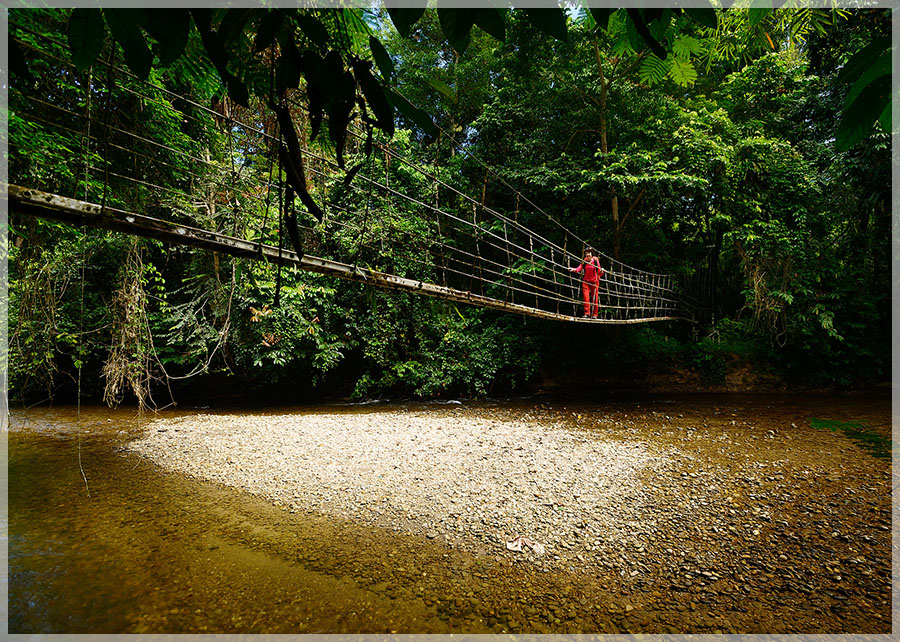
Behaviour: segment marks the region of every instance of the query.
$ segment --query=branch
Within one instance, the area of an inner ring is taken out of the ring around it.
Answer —
[[[569,146],[576,135],[580,133],[591,132],[601,133],[600,130],[592,129],[580,129],[574,131],[570,137],[564,149],[564,153],[567,152]]]
[[[625,215],[621,220],[619,224],[620,231],[624,226],[625,222],[636,206],[640,201],[646,192],[647,188],[645,185],[639,193],[635,199],[631,200],[627,211]]]
[[[579,93],[585,101],[589,101],[599,108],[603,108],[598,100],[592,96],[586,93],[578,86],[571,84],[561,77],[555,72],[552,73],[555,80],[571,89],[572,89]]]

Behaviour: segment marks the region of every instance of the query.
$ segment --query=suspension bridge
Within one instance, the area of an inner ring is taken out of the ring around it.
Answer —
[[[10,83],[10,182],[8,192],[10,212],[115,231],[364,283],[379,288],[405,291],[540,318],[595,324],[629,324],[671,320],[696,321],[698,307],[675,276],[642,271],[595,250],[605,273],[599,284],[599,318],[579,317],[582,304],[580,282],[570,271],[590,245],[486,168],[480,200],[455,185],[451,168],[421,165],[388,140],[375,141],[370,154],[364,131],[351,127],[345,155],[358,167],[352,180],[334,159],[307,143],[301,147],[310,194],[321,206],[322,220],[295,210],[276,158],[283,141],[276,119],[228,103],[206,104],[163,87],[161,82],[141,81],[112,60],[97,62],[90,71],[77,72],[65,58],[63,44],[38,46],[31,37],[18,42],[29,54],[34,80],[25,90]],[[486,204],[486,183],[491,175],[510,193],[514,206],[504,209]],[[286,217],[297,217],[299,236],[289,249],[283,234]],[[434,143],[436,158],[443,140],[457,155],[466,153],[448,135]]]

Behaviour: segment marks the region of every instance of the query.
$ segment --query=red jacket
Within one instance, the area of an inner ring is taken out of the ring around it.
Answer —
[[[592,257],[591,262],[586,262],[582,261],[577,268],[572,269],[573,272],[578,273],[584,272],[584,280],[590,282],[599,282],[600,278],[604,275],[604,271],[600,266],[598,257]]]

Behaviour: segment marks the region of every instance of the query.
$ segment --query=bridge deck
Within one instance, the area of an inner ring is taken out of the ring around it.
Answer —
[[[308,255],[299,256],[293,251],[253,242],[209,231],[169,222],[138,214],[14,185],[8,185],[8,194],[10,211],[59,221],[74,225],[111,230],[185,246],[196,247],[232,256],[293,266],[303,270],[358,282],[388,290],[410,291],[427,296],[539,318],[571,322],[598,324],[632,324],[671,320],[689,320],[676,316],[661,316],[626,319],[585,319],[513,303],[465,291],[389,274],[366,268]]]

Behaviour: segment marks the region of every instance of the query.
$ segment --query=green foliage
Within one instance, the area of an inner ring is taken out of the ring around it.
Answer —
[[[10,251],[11,382],[14,392],[45,397],[81,378],[97,398],[105,383],[100,374],[113,353],[125,378],[116,398],[191,376],[223,375],[244,391],[279,390],[354,391],[356,395],[483,396],[522,388],[543,367],[619,368],[635,377],[687,368],[718,385],[736,360],[810,384],[848,386],[884,379],[890,368],[890,140],[871,126],[887,112],[881,91],[889,52],[869,22],[843,24],[841,11],[633,9],[560,12],[426,10],[387,9],[400,34],[391,32],[386,17],[356,10],[277,11],[265,9],[12,11],[15,46],[26,52],[39,44],[30,31],[64,32],[78,71],[59,71],[38,57],[10,63],[10,180],[132,209],[165,213],[174,220],[270,243],[279,242],[274,217],[251,187],[270,170],[269,158],[249,140],[228,136],[212,116],[186,105],[182,117],[167,108],[168,90],[187,94],[201,106],[228,91],[248,108],[238,113],[264,128],[272,126],[269,62],[275,64],[275,92],[310,106],[308,138],[325,157],[344,152],[348,166],[425,202],[471,217],[471,207],[408,166],[366,153],[341,137],[354,112],[366,115],[380,143],[393,131],[392,147],[447,182],[552,239],[557,229],[506,187],[511,184],[589,242],[645,269],[709,278],[712,286],[695,292],[718,321],[691,342],[680,328],[660,326],[589,332],[374,290],[259,262],[232,260],[193,250],[142,248],[143,263],[113,280],[129,257],[130,244],[115,234],[89,234],[53,223],[12,221],[18,245]],[[304,238],[318,253],[401,275],[435,280],[439,273],[433,250],[438,230],[427,209],[398,198],[355,190],[337,173],[326,176],[328,217]],[[167,186],[166,196],[84,169],[127,162],[113,133],[111,151],[83,146],[79,121],[67,116],[52,130],[24,117],[27,100],[39,94],[76,115],[108,98],[121,130],[139,129],[146,140],[146,182]],[[145,101],[128,96],[129,78],[115,79],[122,91],[107,98],[97,59],[122,61],[157,87]],[[229,184],[234,174],[241,178],[218,211],[196,206],[194,200]],[[868,110],[851,148],[839,119]],[[509,275],[540,273],[546,266],[519,261]],[[136,286],[128,308],[118,297],[125,282]],[[208,155],[218,165],[199,170],[191,159]],[[63,43],[46,51],[56,57],[69,55]],[[321,200],[325,192],[316,180],[309,197]],[[314,136],[327,123],[331,137]]]
[[[809,418],[810,426],[817,430],[828,430],[833,433],[839,431],[849,438],[855,441],[873,456],[884,459],[890,459],[892,454],[892,441],[873,431],[869,423],[861,420],[842,421],[816,418]]]
[[[359,379],[353,394],[357,397],[369,397],[384,394],[413,395],[419,397],[451,397],[460,395],[480,397],[514,389],[528,380],[535,372],[539,362],[534,338],[516,334],[517,320],[506,317],[491,318],[491,314],[482,310],[433,303],[403,295],[374,294],[372,308],[363,317],[365,332],[362,337],[365,356],[374,366]]]

